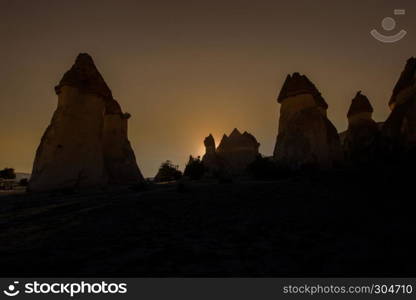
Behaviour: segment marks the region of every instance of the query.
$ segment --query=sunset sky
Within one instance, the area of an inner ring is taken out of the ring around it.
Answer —
[[[393,88],[408,58],[416,55],[416,1],[385,0],[361,1],[308,0],[238,1],[129,1],[125,0],[99,1],[46,1],[0,0],[0,168],[12,167],[21,172],[31,172],[35,151],[58,103],[54,87],[73,63],[78,53],[87,52],[94,58],[96,65],[124,110],[133,116],[129,121],[129,135],[139,166],[146,177],[154,176],[161,162],[168,159],[183,167],[189,155],[203,155],[203,138],[212,132],[218,143],[223,133],[229,134],[234,127],[251,132],[261,144],[260,152],[271,156],[276,138],[279,106],[276,99],[287,73],[298,72],[306,74],[316,85],[329,105],[328,115],[339,131],[345,130],[347,125],[346,114],[351,100],[359,89],[367,95],[374,107],[374,120],[384,121],[389,112],[387,104]],[[382,18],[391,16],[398,22],[393,34],[404,28],[409,34],[402,40],[394,44],[383,44],[372,38],[369,33],[374,28],[386,34],[381,25]],[[406,9],[406,16],[394,16],[392,11],[397,8]]]

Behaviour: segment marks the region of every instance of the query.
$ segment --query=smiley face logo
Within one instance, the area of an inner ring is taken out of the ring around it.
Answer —
[[[19,281],[14,281],[14,283],[9,285],[7,290],[5,290],[3,291],[5,295],[12,297],[13,297],[19,294],[20,292],[16,287],[19,283]]]
[[[408,31],[402,30],[400,30],[397,34],[391,35],[385,35],[379,32],[375,29],[374,29],[369,33],[376,39],[381,42],[386,43],[394,43],[401,40],[402,39],[406,36],[407,32]],[[396,22],[393,18],[389,17],[387,17],[383,19],[381,24],[383,29],[386,31],[391,31],[395,29],[396,27]],[[394,11],[394,15],[405,15],[406,11],[403,9],[395,9]]]

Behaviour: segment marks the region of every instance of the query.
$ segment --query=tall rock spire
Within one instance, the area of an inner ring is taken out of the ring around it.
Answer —
[[[29,191],[42,191],[102,186],[111,183],[135,183],[144,180],[137,166],[133,152],[127,139],[127,124],[128,114],[123,114],[120,106],[117,101],[113,99],[111,92],[95,65],[91,57],[87,54],[79,54],[72,68],[65,73],[59,84],[55,88],[58,98],[58,105],[50,123],[43,136],[36,153],[32,174],[29,184]]]
[[[416,148],[416,58],[412,57],[407,62],[393,90],[392,96],[389,102],[389,105],[392,110],[389,116],[383,126],[382,131],[386,146],[385,148],[390,148],[389,152],[403,152],[414,151]]]
[[[404,69],[401,74],[393,90],[392,96],[391,97],[389,103],[390,108],[393,109],[398,99],[398,95],[407,88],[408,88],[416,84],[416,57],[412,57],[408,59]]]
[[[371,118],[371,113],[373,112],[373,108],[369,101],[367,97],[360,92],[362,91],[358,91],[356,95],[353,99],[347,114],[347,117],[351,117],[355,115],[365,113],[369,113]]]
[[[211,155],[215,154],[216,145],[215,144],[215,140],[211,133],[204,140],[204,144],[206,151],[206,155]]]
[[[283,85],[278,97],[278,101],[281,105],[280,110],[279,128],[274,153],[274,159],[294,169],[300,168],[305,165],[313,165],[324,168],[332,166],[342,159],[342,150],[340,144],[339,137],[336,129],[326,116],[326,111],[328,106],[321,94],[314,84],[304,75],[297,73],[293,73],[293,75],[288,75]]]
[[[347,114],[348,120],[348,128],[344,135],[343,146],[346,160],[352,164],[361,165],[368,164],[377,161],[378,157],[378,152],[380,144],[379,129],[377,123],[372,118],[373,107],[367,97],[359,91],[353,99],[352,99],[350,107]]]

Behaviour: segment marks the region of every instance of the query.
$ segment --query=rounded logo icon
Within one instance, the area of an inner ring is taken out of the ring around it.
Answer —
[[[19,283],[18,281],[14,281],[14,283],[9,285],[7,290],[5,290],[3,291],[5,295],[12,297],[13,297],[19,294],[20,292],[16,287]]]
[[[391,35],[385,35],[381,33],[375,29],[374,29],[369,33],[376,39],[381,42],[386,43],[394,43],[401,40],[402,39],[406,36],[407,32],[408,31],[402,30],[400,30],[397,34]],[[391,31],[395,29],[396,27],[396,22],[393,18],[389,17],[387,17],[383,19],[381,24],[383,29],[386,31]],[[395,9],[394,12],[395,15],[405,15],[405,10],[403,9]]]

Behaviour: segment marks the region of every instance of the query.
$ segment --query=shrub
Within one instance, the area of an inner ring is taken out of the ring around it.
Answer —
[[[190,156],[189,160],[185,168],[184,172],[184,176],[186,176],[193,180],[196,180],[201,179],[205,172],[205,168],[204,165],[199,156],[196,159],[192,156]]]
[[[6,168],[0,171],[0,178],[7,179],[15,179],[16,177],[15,170],[12,168]]]
[[[171,161],[167,160],[167,161],[163,162],[160,167],[157,174],[154,179],[155,182],[161,182],[174,181],[180,179],[182,176],[182,172],[178,170],[179,165],[173,165]]]

